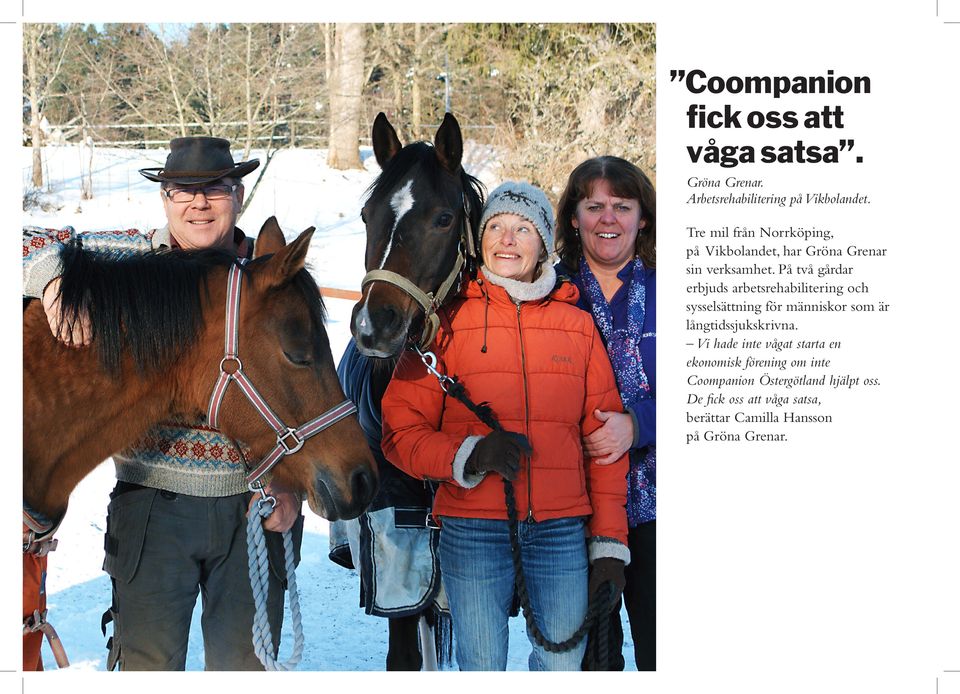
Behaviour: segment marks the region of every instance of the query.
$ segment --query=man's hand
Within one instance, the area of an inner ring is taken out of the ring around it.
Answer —
[[[75,320],[70,324],[61,321],[61,313],[60,290],[61,278],[57,277],[49,283],[44,290],[41,301],[52,333],[60,342],[70,347],[82,347],[90,344],[92,337],[92,329],[89,316],[85,311],[81,311]]]
[[[628,414],[611,411],[594,410],[594,415],[599,421],[603,422],[602,426],[583,439],[584,452],[591,458],[593,463],[603,465],[613,463],[629,450],[634,440],[633,418]]]
[[[263,526],[265,530],[276,532],[285,532],[291,528],[299,517],[302,503],[297,495],[291,492],[273,489],[268,484],[264,489],[267,495],[276,499],[276,503],[271,514],[264,519]],[[251,499],[248,509],[248,514],[263,496],[258,491]]]
[[[464,466],[464,472],[470,474],[479,474],[487,472],[496,472],[500,474],[506,479],[511,481],[515,479],[519,470],[519,461],[522,454],[531,455],[533,450],[525,435],[513,432],[495,430],[476,443]]]

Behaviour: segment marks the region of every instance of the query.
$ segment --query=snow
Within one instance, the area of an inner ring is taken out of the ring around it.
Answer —
[[[340,171],[327,168],[325,150],[287,150],[277,153],[238,225],[253,236],[267,217],[276,215],[289,241],[308,226],[316,226],[307,261],[320,286],[357,290],[362,279],[365,237],[359,214],[362,195],[380,171],[368,147],[362,151],[364,170]],[[108,460],[84,480],[72,494],[68,513],[58,534],[60,545],[49,561],[48,602],[51,623],[55,626],[71,659],[71,670],[104,671],[106,651],[100,629],[101,615],[110,605],[110,582],[101,569],[107,498],[114,483],[113,466]],[[296,574],[301,596],[305,648],[299,671],[383,671],[387,646],[387,620],[366,615],[359,606],[359,579],[356,572],[344,569],[328,560],[328,522],[307,511],[301,563]],[[79,230],[118,228],[148,229],[165,224],[157,186],[138,175],[138,168],[163,165],[165,150],[97,149],[94,154],[93,199],[80,201],[79,150],[74,147],[49,147],[44,150],[45,168],[52,190],[40,195],[48,210],[34,208],[24,213],[24,223],[47,227],[73,226]],[[338,360],[349,338],[350,300],[327,298],[328,328],[333,355]],[[467,142],[463,167],[491,188],[498,184],[495,151]],[[511,620],[508,670],[526,670],[529,647],[521,617]],[[187,670],[203,670],[203,659],[198,606],[190,636]],[[24,190],[29,184],[30,149],[21,150]],[[635,669],[628,628],[623,652],[628,669]],[[285,627],[280,654],[281,661],[288,657],[292,635]],[[43,658],[50,668],[55,667],[46,645]],[[265,163],[264,153],[253,153]]]

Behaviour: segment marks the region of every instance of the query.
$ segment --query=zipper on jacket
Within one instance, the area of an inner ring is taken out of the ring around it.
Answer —
[[[523,339],[521,319],[521,303],[517,303],[516,307],[521,360],[521,371],[523,384],[524,404],[524,417],[525,429],[524,434],[529,438],[530,433],[529,408],[529,400],[525,362],[525,353]],[[527,488],[528,496],[528,507],[527,522],[534,522],[532,499],[532,455],[527,456],[528,462]]]

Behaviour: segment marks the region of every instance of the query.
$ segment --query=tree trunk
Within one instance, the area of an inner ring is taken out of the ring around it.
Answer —
[[[40,141],[41,133],[38,113],[32,113],[31,118],[32,158],[32,185],[36,188],[41,188],[43,184],[42,165],[42,157]]]
[[[328,157],[328,165],[336,169],[362,168],[359,153],[360,116],[362,92],[365,74],[363,57],[365,49],[362,24],[348,23],[337,23],[335,29],[331,82],[329,88],[330,112],[330,135]]]
[[[180,81],[174,70],[173,58],[168,50],[164,36],[163,27],[161,23],[160,28],[160,35],[153,40],[156,49],[156,53],[165,71],[169,88],[169,92],[175,106],[177,121],[179,128],[179,135],[183,137],[188,135],[186,121],[185,105],[180,92]]]
[[[88,200],[93,198],[92,177],[93,140],[88,127],[85,99],[83,92],[80,95],[81,117],[81,133],[82,137],[81,152],[81,200]],[[86,161],[82,161],[85,157]]]
[[[27,36],[29,43],[27,54],[27,65],[29,84],[29,96],[31,116],[30,125],[32,152],[32,185],[36,188],[41,188],[43,184],[42,166],[39,93],[37,78],[38,46],[39,38],[35,35],[35,31],[31,27]]]

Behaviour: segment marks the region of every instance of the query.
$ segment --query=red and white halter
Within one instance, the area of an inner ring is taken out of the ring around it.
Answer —
[[[358,410],[350,400],[346,400],[315,418],[295,429],[285,425],[269,406],[243,371],[242,364],[238,355],[238,342],[240,291],[242,282],[242,265],[246,264],[246,259],[239,259],[239,264],[231,266],[228,274],[227,287],[224,358],[220,362],[220,373],[212,394],[208,409],[208,424],[217,429],[220,407],[230,382],[236,382],[251,403],[277,434],[277,444],[246,477],[247,485],[254,491],[258,491],[257,482],[286,455],[291,455],[300,450],[306,440]]]

